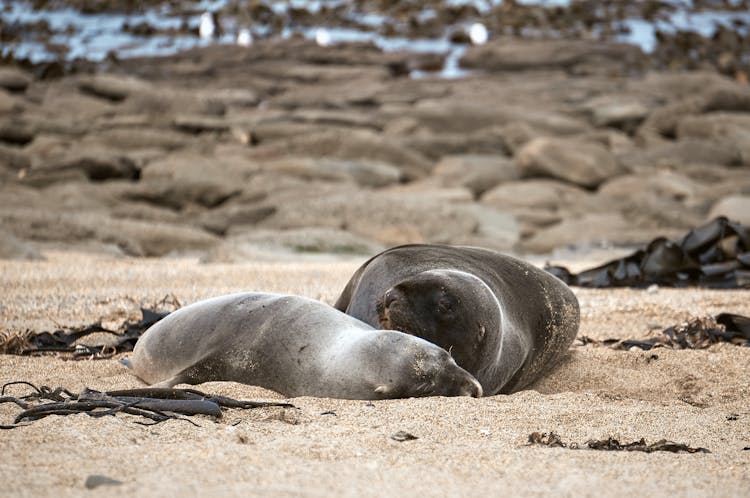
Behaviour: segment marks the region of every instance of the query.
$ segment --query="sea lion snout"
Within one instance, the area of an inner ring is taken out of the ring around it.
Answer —
[[[460,396],[470,396],[475,398],[479,398],[483,396],[483,390],[480,383],[474,378],[470,378],[463,386],[460,391]]]

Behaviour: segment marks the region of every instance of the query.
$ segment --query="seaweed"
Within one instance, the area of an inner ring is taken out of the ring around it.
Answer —
[[[546,265],[545,270],[561,279],[569,285],[585,287],[647,287],[654,284],[679,287],[695,286],[714,288],[750,288],[750,228],[724,217],[718,217],[704,225],[694,228],[677,240],[671,241],[663,237],[652,240],[646,247],[626,256],[576,274],[569,271],[566,267]]]
[[[71,353],[73,359],[107,359],[119,353],[132,351],[139,337],[150,327],[170,313],[166,311],[156,311],[141,307],[141,319],[134,322],[124,322],[117,331],[102,327],[101,321],[82,327],[63,327],[52,332],[46,331],[29,334],[22,340],[16,340],[12,338],[0,344],[0,353],[27,355],[42,353]],[[107,333],[116,337],[108,345],[87,345],[78,342],[83,338],[95,333]]]
[[[663,439],[651,444],[647,444],[644,438],[628,443],[621,443],[616,439],[609,437],[605,439],[595,440],[589,440],[585,443],[585,447],[592,450],[609,451],[636,451],[648,453],[660,451],[664,451],[676,453],[684,452],[689,453],[711,453],[708,449],[701,447],[694,447],[681,443],[677,443]],[[584,447],[574,442],[568,444],[564,443],[557,433],[551,431],[547,433],[534,432],[529,435],[527,445],[537,445],[551,447],[559,447],[573,449],[580,449]]]
[[[162,388],[145,388],[109,391],[102,392],[86,388],[81,392],[76,394],[62,387],[53,389],[47,386],[38,387],[26,381],[13,381],[3,385],[0,394],[0,403],[13,402],[24,410],[16,416],[12,425],[1,425],[1,429],[14,429],[24,422],[31,422],[52,415],[64,415],[84,413],[92,417],[115,415],[120,412],[138,416],[149,420],[150,422],[135,421],[142,425],[152,425],[168,420],[184,420],[196,425],[193,421],[178,415],[204,415],[220,418],[222,414],[222,408],[250,409],[264,407],[295,407],[287,402],[244,401],[218,395],[208,394],[192,389]],[[5,396],[6,388],[12,385],[25,385],[31,387],[35,392],[19,397]]]
[[[621,350],[629,350],[633,349],[650,350],[657,347],[665,347],[673,349],[704,349],[719,343],[727,343],[739,346],[750,347],[750,317],[728,313],[721,313],[715,316],[696,317],[682,323],[666,328],[658,336],[648,339],[610,339],[598,340],[585,336],[577,337],[582,345],[602,345]]]

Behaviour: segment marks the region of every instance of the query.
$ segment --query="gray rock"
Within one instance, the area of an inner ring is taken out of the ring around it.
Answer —
[[[19,100],[14,97],[4,90],[0,89],[0,115],[9,114],[18,112],[22,111],[24,107]]]
[[[558,211],[579,206],[584,210],[589,207],[592,194],[578,187],[557,181],[544,179],[532,179],[529,180],[503,183],[485,193],[481,198],[481,204],[503,211],[511,211],[529,209],[539,210]]]
[[[665,170],[620,176],[600,186],[597,195],[601,204],[611,211],[619,211],[633,226],[644,227],[682,228],[688,229],[700,224],[704,210],[702,195],[705,188],[690,178],[682,174]]]
[[[525,123],[535,130],[543,131],[551,135],[567,135],[581,133],[590,130],[590,125],[582,120],[549,110],[510,104],[503,102],[495,105],[489,104],[482,105],[468,102],[447,102],[443,100],[426,100],[418,103],[409,114],[422,126],[438,133],[457,133],[466,134],[490,127],[502,127],[514,122]]]
[[[281,119],[286,119],[299,122],[350,128],[361,128],[370,129],[376,131],[382,131],[385,125],[381,118],[372,114],[358,110],[351,111],[339,110],[300,109]]]
[[[100,147],[84,147],[76,148],[63,156],[44,161],[30,169],[27,178],[30,181],[36,178],[43,178],[72,172],[81,171],[90,181],[101,181],[117,179],[137,180],[140,176],[140,170],[132,159],[121,153]]]
[[[427,130],[421,130],[411,135],[394,136],[394,140],[398,141],[405,146],[416,151],[433,160],[437,160],[447,155],[475,154],[494,155],[506,155],[511,151],[506,142],[506,135],[497,127],[488,127],[468,134],[460,133],[438,133]]]
[[[346,160],[326,158],[317,159],[301,157],[289,157],[263,163],[262,167],[264,171],[293,176],[306,180],[339,181],[353,182],[362,186],[373,187],[381,187],[399,182],[401,178],[401,173],[398,168],[381,162],[362,160]]]
[[[93,474],[87,477],[84,484],[87,489],[95,489],[101,486],[115,486],[123,484],[123,482],[103,475]]]
[[[154,205],[179,210],[194,205],[210,208],[218,206],[241,192],[241,187],[221,178],[211,179],[207,176],[205,180],[186,178],[177,178],[171,179],[165,178],[142,181],[123,188],[119,194],[120,198],[127,200],[147,202]]]
[[[80,90],[91,95],[109,100],[115,102],[121,102],[134,93],[148,91],[152,91],[151,85],[147,82],[131,76],[116,75],[110,74],[99,74],[94,76],[82,78],[78,84]]]
[[[329,255],[345,256],[372,255],[383,250],[384,246],[375,242],[339,229],[321,228],[301,228],[286,230],[270,230],[264,229],[247,231],[231,237],[209,252],[201,261],[206,262],[238,262],[262,259],[297,259],[311,256],[318,257]]]
[[[198,94],[199,98],[203,99],[211,103],[216,103],[227,108],[247,108],[254,107],[258,104],[260,100],[256,92],[245,88],[223,88],[219,89],[213,89]]]
[[[700,139],[709,140],[721,144],[725,144],[730,148],[738,151],[744,165],[750,166],[750,113],[730,112],[713,112],[704,114],[687,116],[678,122],[677,129],[677,136],[681,139]]]
[[[343,174],[352,179],[361,186],[376,188],[383,187],[400,182],[402,178],[401,172],[397,167],[387,163],[378,161],[371,161],[366,159],[356,160],[345,160],[322,158],[317,162],[322,169]]]
[[[98,142],[111,147],[124,150],[143,149],[159,149],[170,151],[184,147],[194,143],[195,139],[189,136],[175,131],[156,128],[120,128],[100,131],[87,137],[87,140]]]
[[[725,216],[731,220],[739,222],[746,226],[750,226],[750,195],[733,195],[720,200],[713,205],[706,219],[709,220],[719,216]]]
[[[643,244],[658,236],[675,236],[683,230],[673,231],[666,231],[662,229],[642,229],[628,222],[623,215],[616,213],[591,213],[579,217],[566,219],[559,223],[550,227],[539,231],[531,237],[521,242],[521,248],[534,253],[547,253],[553,250],[569,246],[581,246],[622,244],[626,245]]]
[[[16,172],[17,172],[23,169],[28,169],[31,165],[31,161],[28,155],[24,151],[20,150],[16,147],[1,145],[0,143],[0,168],[4,167]]]
[[[246,230],[248,226],[253,226],[272,215],[276,212],[276,207],[262,204],[230,204],[202,213],[199,218],[199,224],[208,231],[220,235],[226,235],[230,230],[233,232]]]
[[[616,95],[605,95],[591,99],[582,105],[582,110],[587,113],[590,117],[592,124],[598,127],[606,126],[620,129],[628,133],[634,133],[637,128],[640,124],[649,114],[651,109],[642,102],[631,97]]]
[[[571,69],[578,65],[605,64],[609,67],[611,62],[616,62],[616,67],[621,71],[640,66],[644,60],[644,56],[638,47],[630,44],[580,40],[523,40],[504,38],[497,38],[489,43],[469,47],[460,62],[463,67],[483,69],[490,71],[509,71],[555,69]]]
[[[377,192],[344,190],[322,196],[314,192],[292,191],[270,201],[278,211],[261,223],[262,227],[281,229],[320,227],[342,229],[385,245],[425,242],[438,243],[449,243],[462,237],[476,232],[478,225],[476,216],[462,208],[466,199],[471,199],[470,193],[466,192],[455,202],[455,192],[449,189],[447,199],[441,196],[439,191],[429,190],[423,192],[398,189],[394,191],[382,190]]]
[[[46,259],[34,246],[26,242],[20,240],[11,232],[0,226],[0,259],[29,260],[42,260]]]
[[[24,72],[20,70],[12,68],[0,68],[0,87],[12,92],[24,92],[31,82],[31,78]]]
[[[533,177],[538,176],[556,178],[578,185],[586,187],[595,187],[604,181],[619,174],[621,170],[618,164],[607,148],[595,143],[571,139],[537,138],[527,143],[518,151],[517,160],[523,177]]]
[[[690,87],[693,91],[679,98],[672,97],[668,104],[654,110],[641,125],[636,134],[647,143],[661,142],[666,138],[676,137],[677,127],[681,120],[689,116],[705,113],[722,111],[733,112],[750,112],[750,89],[745,85],[738,84],[725,79],[707,81],[706,86],[698,88]]]
[[[389,137],[384,137],[372,131],[361,130],[335,130],[309,135],[303,135],[274,142],[268,145],[255,148],[254,157],[266,159],[293,156],[306,156],[314,158],[332,158],[346,160],[362,160],[377,161],[395,165],[400,169],[402,177],[406,180],[412,180],[426,176],[433,165],[424,156],[397,143]]]
[[[434,168],[433,173],[444,186],[458,186],[467,188],[473,192],[475,196],[479,196],[497,185],[501,183],[519,179],[520,175],[519,168],[512,159],[498,155],[450,155],[442,158]]]
[[[123,250],[126,254],[134,256],[159,257],[175,253],[202,253],[212,248],[218,244],[220,239],[202,230],[190,227],[150,221],[105,219],[100,216],[86,214],[78,217],[76,221],[85,226],[90,226],[94,231],[94,237],[103,242],[114,243]]]
[[[17,118],[0,120],[0,141],[16,145],[23,145],[27,144],[33,140],[36,134],[36,129],[29,123],[25,120]]]
[[[227,132],[230,128],[230,124],[222,118],[197,115],[179,115],[174,118],[173,127],[179,131],[196,134],[206,132]]]
[[[521,239],[521,229],[516,217],[512,214],[476,204],[467,204],[457,207],[476,219],[477,225],[473,232],[457,237],[450,241],[453,244],[470,245],[484,247],[501,251],[513,250]]]
[[[639,150],[618,156],[620,163],[633,172],[652,169],[656,167],[670,167],[678,169],[690,164],[707,165],[738,166],[742,165],[743,161],[741,152],[732,146],[724,145],[709,140],[693,139],[687,139],[674,142],[666,142],[651,146],[643,150]]]

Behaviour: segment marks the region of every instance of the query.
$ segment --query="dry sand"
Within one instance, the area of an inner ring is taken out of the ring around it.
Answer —
[[[512,395],[481,398],[431,398],[368,402],[310,398],[291,399],[298,409],[229,410],[220,421],[195,416],[200,428],[183,421],[169,421],[150,427],[134,424],[135,418],[125,415],[95,419],[84,415],[48,417],[24,427],[0,432],[0,481],[3,496],[76,496],[92,493],[83,485],[89,475],[104,475],[123,483],[96,489],[113,496],[444,496],[552,496],[750,496],[750,431],[750,349],[723,345],[700,351],[621,352],[595,346],[574,346],[562,366],[530,390]],[[55,324],[78,325],[104,318],[106,324],[136,317],[139,305],[151,305],[170,294],[183,303],[240,289],[298,293],[332,302],[359,261],[313,261],[202,266],[192,259],[109,259],[104,256],[50,252],[47,262],[0,262],[0,321],[3,333],[54,328]],[[596,338],[642,336],[651,327],[665,327],[692,316],[728,311],[750,315],[749,291],[663,290],[576,290],[582,309],[581,334]],[[136,387],[140,385],[116,360],[72,361],[51,357],[0,356],[0,382],[20,380],[78,390],[84,386],[101,389]],[[556,431],[566,443],[613,437],[622,441],[667,439],[710,449],[708,454],[617,452],[526,446],[531,431]],[[281,399],[276,393],[233,383],[209,383],[199,389],[245,399]],[[19,409],[10,403],[0,404],[0,423],[9,424]],[[389,437],[401,429],[419,437],[415,441],[398,442]]]

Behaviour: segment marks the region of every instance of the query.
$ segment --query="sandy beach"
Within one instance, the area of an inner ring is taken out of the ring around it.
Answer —
[[[367,258],[387,248],[408,243],[471,245],[523,256],[538,265],[563,264],[575,272],[627,254],[661,236],[661,247],[720,216],[750,227],[750,41],[747,2],[562,2],[202,1],[126,1],[0,2],[0,340],[99,322],[111,329],[140,318],[140,307],[173,309],[208,297],[248,290],[300,294],[332,304],[354,271]],[[701,350],[622,351],[576,340],[558,368],[523,392],[480,398],[422,398],[370,402],[303,397],[288,400],[295,408],[227,409],[220,419],[198,416],[146,426],[136,416],[52,416],[0,432],[0,495],[9,497],[122,496],[555,496],[750,497],[750,348],[723,343]],[[579,336],[596,340],[649,337],[688,319],[726,312],[750,316],[750,291],[652,287],[645,289],[574,289],[582,308]],[[119,361],[126,353],[102,360],[0,354],[0,384],[21,381],[75,391],[142,387]],[[750,275],[750,234],[717,224],[722,243],[685,259],[693,276],[722,264],[738,276]],[[593,451],[586,442],[610,438],[621,443],[671,441],[710,452]],[[241,399],[280,400],[282,395],[251,386],[216,381],[196,388]],[[530,433],[557,433],[565,448],[528,444]],[[0,402],[0,425],[11,425],[22,408]],[[29,395],[30,386],[13,385],[4,396]],[[400,442],[392,437],[403,430],[414,438]]]
[[[186,495],[259,496],[469,496],[511,494],[517,496],[629,496],[635,492],[650,496],[748,496],[750,481],[750,411],[748,407],[750,359],[749,349],[723,344],[704,350],[617,351],[603,347],[574,345],[563,364],[549,376],[522,393],[481,398],[427,398],[368,402],[303,397],[290,399],[296,408],[227,409],[221,419],[193,416],[194,424],[173,420],[149,427],[136,424],[136,416],[122,415],[93,419],[86,415],[52,416],[2,433],[0,474],[6,496],[79,496],[87,493],[87,477],[101,475],[121,483],[96,488],[112,496],[182,496]],[[138,306],[151,306],[169,295],[184,305],[212,295],[251,289],[299,293],[331,303],[360,260],[281,263],[201,264],[194,259],[116,259],[99,255],[50,251],[44,262],[0,261],[0,280],[3,293],[0,317],[6,331],[51,330],[55,324],[82,325],[103,318],[104,325],[138,317]],[[747,291],[680,290],[661,288],[654,290],[575,290],[583,309],[580,334],[594,338],[641,337],[651,328],[670,326],[687,318],[726,311],[750,315]],[[54,356],[28,357],[1,355],[0,382],[20,380],[78,391],[85,386],[100,390],[142,386],[115,359],[69,361]],[[711,453],[619,452],[528,446],[529,433],[552,431],[583,448],[588,440],[613,437],[624,443],[644,438],[649,444],[663,439],[709,449]],[[242,399],[281,399],[280,395],[255,387],[219,382],[196,386],[201,390]],[[20,409],[11,403],[0,404],[1,423],[10,423]],[[401,443],[390,437],[401,430],[419,438]],[[28,388],[13,385],[10,395],[27,394]]]

